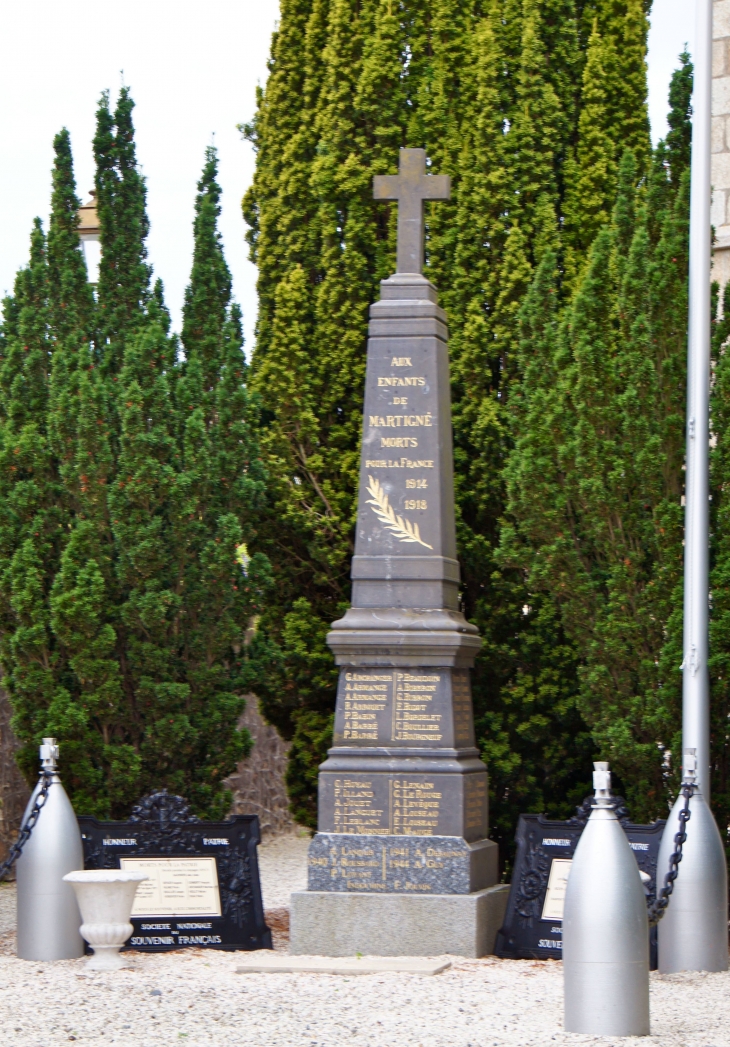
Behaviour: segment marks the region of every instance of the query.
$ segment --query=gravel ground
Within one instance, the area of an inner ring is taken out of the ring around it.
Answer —
[[[163,1047],[186,1044],[197,1047],[446,1047],[574,1047],[586,1044],[617,1045],[616,1039],[578,1036],[562,1033],[562,970],[559,962],[454,959],[452,968],[435,977],[383,974],[348,977],[313,974],[236,974],[237,954],[196,949],[159,955],[134,954],[133,968],[111,974],[84,974],[84,959],[47,964],[19,961],[14,954],[14,887],[0,888],[0,1047],[58,1047],[62,1044],[116,1044],[120,1047]],[[730,974],[661,976],[652,974],[652,1037],[619,1041],[627,1047],[730,1047]],[[262,884],[267,909],[282,913],[289,890],[304,885],[306,839],[286,836],[261,847]]]
[[[16,925],[16,891],[14,883],[4,883],[0,882],[0,937],[8,932],[14,932]]]
[[[288,834],[270,838],[258,847],[258,856],[264,904],[265,909],[276,909],[289,906],[290,895],[293,891],[307,889],[307,868],[306,861],[307,851],[311,837],[305,830],[302,835]]]

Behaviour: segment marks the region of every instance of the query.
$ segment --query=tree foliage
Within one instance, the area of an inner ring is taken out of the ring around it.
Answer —
[[[664,814],[669,789],[677,787],[681,763],[681,643],[682,515],[686,362],[689,172],[686,168],[690,130],[685,104],[682,123],[674,111],[671,123],[681,134],[656,149],[648,177],[640,176],[633,153],[626,151],[620,163],[619,188],[611,222],[598,231],[572,298],[561,311],[554,306],[559,275],[554,254],[546,253],[523,309],[520,369],[524,377],[513,404],[515,443],[506,468],[509,524],[502,531],[502,554],[526,573],[529,590],[549,595],[579,659],[579,708],[600,751],[618,772],[634,818],[644,820]],[[674,87],[692,76],[686,55],[683,68],[675,77]]]
[[[474,677],[475,704],[484,753],[489,764],[495,832],[505,840],[520,808],[565,813],[587,787],[593,743],[576,704],[578,654],[554,605],[540,593],[530,598],[522,571],[497,558],[505,501],[504,466],[512,441],[511,396],[521,379],[518,316],[537,266],[550,251],[575,282],[580,276],[593,230],[610,216],[619,176],[614,142],[630,146],[643,173],[649,156],[645,63],[647,19],[641,0],[403,0],[284,0],[271,51],[270,74],[253,122],[243,130],[257,150],[256,178],[243,203],[252,257],[259,269],[259,314],[251,380],[264,405],[262,446],[271,481],[271,505],[259,529],[258,547],[271,558],[276,585],[260,626],[261,670],[257,686],[266,716],[294,741],[288,782],[298,818],[316,823],[314,769],[326,750],[335,690],[334,664],[323,643],[327,628],[348,601],[367,328],[367,308],[394,267],[396,207],[372,201],[372,175],[397,171],[399,146],[425,147],[435,170],[452,175],[452,200],[428,207],[427,266],[449,317],[459,545],[465,610],[486,641]],[[611,142],[611,156],[603,162],[599,143]],[[558,297],[569,294],[570,280],[560,280]],[[581,186],[591,186],[582,212]]]
[[[224,817],[229,800],[223,781],[250,747],[249,733],[237,729],[250,673],[244,634],[270,580],[266,557],[248,552],[265,487],[255,436],[256,410],[246,389],[240,312],[231,298],[231,281],[217,228],[220,201],[215,150],[208,150],[196,200],[193,269],[185,300],[182,346],[172,334],[159,281],[153,287],[146,252],[145,184],[136,161],[130,93],[124,88],[113,113],[106,94],[98,107],[95,143],[97,197],[103,254],[95,297],[88,282],[78,237],[78,210],[68,133],[57,135],[52,216],[47,246],[38,222],[32,236],[30,265],[19,273],[13,297],[5,301],[0,364],[0,480],[5,495],[0,523],[0,584],[3,588],[2,656],[25,773],[34,777],[38,740],[49,733],[61,739],[63,777],[78,812],[121,817],[144,792],[164,786],[186,796],[198,813]]]

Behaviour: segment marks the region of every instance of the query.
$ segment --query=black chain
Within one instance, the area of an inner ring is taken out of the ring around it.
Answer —
[[[41,811],[46,801],[53,777],[53,772],[45,770],[41,772],[42,784],[29,816],[22,827],[17,840],[11,847],[7,858],[0,866],[0,880],[4,879],[14,863],[20,855],[38,820]]]
[[[682,859],[683,846],[687,839],[686,824],[691,818],[690,801],[696,789],[696,785],[689,783],[683,783],[681,791],[685,798],[684,808],[679,813],[680,828],[674,837],[675,849],[670,857],[669,870],[666,875],[663,888],[657,892],[654,902],[648,905],[649,925],[655,925],[662,918],[669,904],[669,900],[674,888],[674,884],[678,875],[678,866]]]

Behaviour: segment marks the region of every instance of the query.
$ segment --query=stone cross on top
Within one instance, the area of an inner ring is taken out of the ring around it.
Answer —
[[[423,200],[442,200],[450,198],[450,177],[446,175],[426,176],[426,151],[422,149],[412,149],[400,148],[399,175],[378,175],[373,178],[373,195],[376,200],[397,200],[399,204],[397,234],[397,273],[422,273],[424,258],[424,223]]]

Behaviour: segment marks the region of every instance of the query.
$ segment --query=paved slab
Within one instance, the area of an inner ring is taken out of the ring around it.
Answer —
[[[316,956],[290,956],[268,952],[257,951],[246,958],[243,964],[236,968],[237,973],[263,973],[267,972],[290,973],[318,973],[340,975],[352,975],[375,974],[390,972],[433,976],[451,967],[451,962],[420,958],[404,957],[344,957],[335,959]]]

